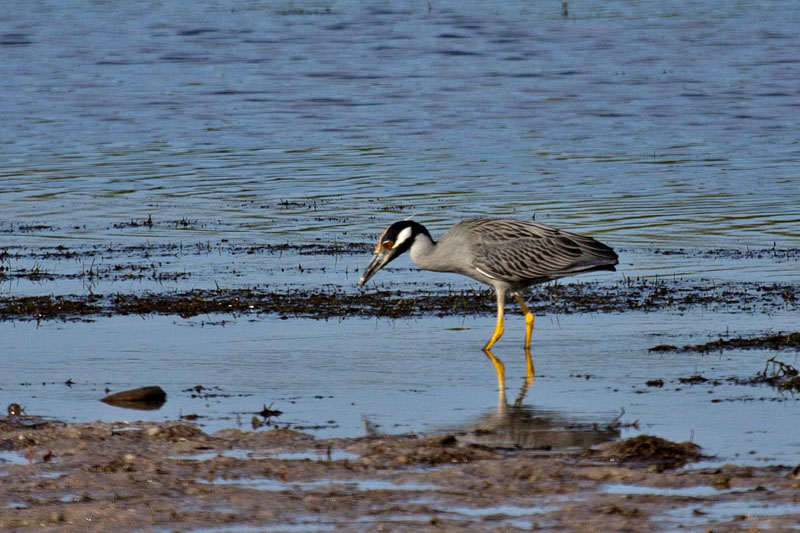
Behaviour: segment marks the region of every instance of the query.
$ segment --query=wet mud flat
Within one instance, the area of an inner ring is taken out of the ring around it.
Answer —
[[[227,428],[209,435],[188,422],[72,423],[11,415],[0,420],[0,529],[18,531],[152,530],[333,531],[389,530],[394,531],[523,531],[536,530],[585,531],[718,530],[733,531],[758,530],[786,531],[798,525],[800,472],[792,466],[692,466],[704,453],[693,443],[676,443],[645,435],[567,452],[485,446],[474,442],[471,434],[401,435],[316,440],[311,435],[283,428],[255,432]]]
[[[264,314],[319,319],[372,316],[392,318],[461,315],[490,315],[496,312],[492,290],[463,284],[467,278],[451,279],[444,283],[422,284],[395,276],[389,285],[374,285],[363,291],[354,290],[359,271],[370,255],[369,242],[320,242],[297,244],[240,245],[224,240],[212,241],[68,246],[8,246],[0,249],[0,283],[9,287],[0,294],[0,320],[92,320],[101,316],[162,314],[179,316]],[[713,311],[764,313],[800,310],[800,285],[791,281],[720,280],[656,276],[628,277],[623,274],[615,279],[599,281],[572,280],[543,285],[529,290],[528,303],[535,314],[639,311],[680,313],[698,309]],[[651,250],[651,255],[727,262],[731,264],[796,263],[800,258],[800,248],[751,250]],[[215,287],[211,289],[197,289],[198,285]]]
[[[0,320],[90,320],[101,316],[163,314],[188,318],[203,314],[214,315],[273,314],[285,318],[296,317],[322,319],[361,316],[400,318],[404,317],[491,314],[497,311],[491,290],[436,288],[417,288],[398,290],[368,290],[361,293],[334,287],[320,289],[255,287],[251,288],[218,288],[214,290],[202,290],[101,294],[93,292],[86,294],[29,296],[0,296]],[[793,284],[747,282],[687,282],[683,280],[653,280],[644,278],[613,283],[553,283],[531,292],[528,304],[535,313],[551,313],[651,311],[686,311],[693,308],[721,311],[764,312],[800,309],[800,287]]]

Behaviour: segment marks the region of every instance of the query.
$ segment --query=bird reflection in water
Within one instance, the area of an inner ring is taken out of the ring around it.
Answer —
[[[589,421],[584,418],[567,415],[548,409],[540,409],[522,403],[533,383],[532,375],[524,380],[515,401],[511,404],[507,402],[505,386],[500,388],[496,409],[479,416],[472,421],[456,427],[447,427],[440,430],[457,437],[459,442],[477,444],[494,448],[508,448],[547,451],[579,451],[620,438],[621,418],[625,411],[609,422]],[[367,436],[375,436],[380,434],[379,427],[362,415],[363,430]]]
[[[488,357],[493,365],[496,372],[497,377],[499,394],[505,399],[505,391],[506,387],[505,382],[505,367],[502,361],[493,354],[488,348],[484,348],[484,352]],[[529,347],[525,346],[526,372],[525,382],[523,386],[523,391],[527,391],[527,388],[531,386],[535,379],[535,372]],[[526,393],[521,391],[523,398]]]
[[[533,383],[533,376],[529,374],[524,381],[515,401],[511,404],[507,402],[505,388],[501,387],[499,392],[497,408],[458,428],[457,432],[459,441],[495,447],[520,448],[542,450],[580,450],[620,438],[619,416],[606,423],[588,421],[546,409],[539,409],[522,403]]]

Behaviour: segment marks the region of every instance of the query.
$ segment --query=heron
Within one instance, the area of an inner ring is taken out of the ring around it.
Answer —
[[[513,295],[520,307],[526,323],[525,347],[528,379],[533,378],[533,367],[529,351],[534,322],[534,316],[525,303],[523,292],[528,287],[568,276],[602,270],[614,271],[619,258],[612,248],[590,237],[568,232],[536,222],[503,218],[475,218],[458,221],[437,242],[423,225],[411,220],[403,220],[389,225],[380,236],[371,259],[358,282],[359,289],[380,270],[396,258],[408,251],[413,262],[423,270],[462,274],[495,288],[497,303],[497,320],[493,333],[483,349],[493,363],[498,374],[498,381],[502,385],[504,368],[502,362],[491,353],[490,349],[504,333],[504,307],[507,294]]]

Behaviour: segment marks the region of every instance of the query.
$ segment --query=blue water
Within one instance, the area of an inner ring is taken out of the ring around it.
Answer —
[[[0,145],[2,193],[6,221],[33,220],[56,226],[55,236],[89,240],[120,237],[106,228],[107,222],[148,217],[222,223],[210,232],[259,242],[275,232],[292,239],[372,234],[398,211],[417,214],[439,229],[468,214],[518,215],[604,234],[619,243],[747,245],[797,244],[798,198],[796,122],[800,81],[797,31],[800,9],[793,1],[719,6],[682,2],[610,2],[599,6],[573,5],[565,19],[559,5],[545,2],[437,2],[400,6],[354,2],[142,2],[129,5],[32,1],[7,10],[0,32]],[[307,209],[279,209],[279,200],[316,201],[315,221]]]
[[[36,280],[0,277],[3,296],[121,293],[262,285],[276,288],[334,286],[352,291],[367,255],[246,254],[247,245],[355,242],[369,246],[387,223],[413,215],[436,235],[460,218],[476,215],[515,216],[594,235],[621,251],[620,274],[597,274],[591,280],[615,284],[622,275],[800,283],[798,261],[767,257],[736,260],[695,251],[800,248],[797,119],[800,114],[800,4],[788,1],[763,3],[639,2],[570,3],[566,18],[559,2],[419,2],[408,4],[337,1],[255,2],[31,2],[9,3],[0,22],[0,240],[0,265],[8,272],[36,267],[54,275]],[[129,417],[95,401],[104,391],[159,382],[171,397],[155,418],[208,409],[214,429],[274,401],[293,423],[325,426],[318,434],[360,434],[362,413],[391,431],[427,430],[466,422],[495,407],[494,377],[480,350],[494,323],[490,318],[409,321],[285,322],[270,316],[226,317],[226,327],[204,325],[220,319],[103,319],[91,324],[3,324],[1,401],[22,403],[28,412],[77,420]],[[762,460],[796,463],[796,439],[779,428],[797,427],[796,410],[775,391],[757,391],[770,401],[735,401],[743,392],[733,386],[713,405],[706,389],[635,392],[646,379],[684,377],[702,371],[751,376],[770,354],[734,353],[716,371],[708,357],[654,358],[646,349],[666,339],[677,345],[714,339],[723,332],[754,334],[795,327],[792,313],[687,316],[665,313],[658,315],[558,317],[537,319],[537,382],[528,399],[554,411],[600,421],[613,419],[622,407],[648,431],[681,440],[693,436],[711,451],[732,459],[755,449]],[[451,282],[457,289],[473,282],[431,273],[411,273],[406,258],[374,279],[385,287]],[[89,282],[79,273],[127,262],[181,275],[164,280],[107,277]],[[496,355],[507,361],[510,382],[520,372],[519,321],[510,323]],[[200,382],[246,399],[217,399],[199,407],[183,390]],[[46,258],[59,245],[80,252],[76,259]],[[601,377],[588,383],[567,376],[586,373]],[[38,385],[75,380],[73,388]],[[689,255],[657,254],[664,249],[690,251]],[[665,415],[663,404],[683,407]],[[326,407],[316,395],[333,398]]]

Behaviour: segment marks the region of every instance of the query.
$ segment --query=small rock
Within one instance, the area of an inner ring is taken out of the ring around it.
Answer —
[[[128,390],[109,395],[101,399],[102,402],[119,407],[146,410],[154,410],[160,408],[166,401],[166,393],[160,386],[148,386],[135,389]]]

